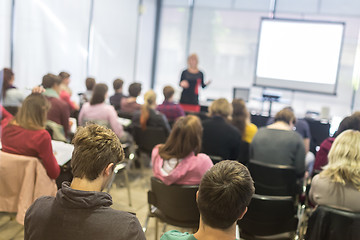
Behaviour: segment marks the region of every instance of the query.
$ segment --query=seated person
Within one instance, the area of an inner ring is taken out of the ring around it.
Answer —
[[[0,76],[3,76],[1,95],[2,103],[3,107],[8,108],[11,114],[16,114],[18,109],[21,105],[25,98],[24,93],[17,88],[13,85],[15,80],[14,76],[14,72],[10,69],[9,68],[5,68],[0,72]]]
[[[228,120],[232,113],[232,106],[225,98],[221,98],[216,100],[210,105],[209,110],[211,118],[203,121],[203,129],[202,152],[208,154],[208,155],[219,156],[223,159],[235,160],[238,158],[240,151],[241,136],[239,131],[233,126],[228,122]]]
[[[121,108],[121,104],[120,106],[121,101],[124,96],[122,92],[123,85],[124,81],[121,79],[115,79],[113,82],[113,86],[115,93],[114,95],[110,97],[110,104],[114,106],[115,110],[120,110]]]
[[[132,114],[137,111],[140,110],[141,106],[141,105],[136,102],[137,97],[140,95],[141,91],[141,84],[139,83],[131,83],[128,90],[129,94],[129,97],[127,98],[122,98],[120,103],[121,107],[120,108],[122,112],[130,113]]]
[[[124,152],[120,143],[114,132],[104,127],[93,124],[78,129],[73,140],[74,148],[71,163],[74,178],[71,183],[63,181],[62,188],[58,190],[56,197],[48,197],[44,196],[37,199],[28,210],[25,217],[24,236],[26,240],[57,239],[75,239],[79,240],[96,239],[108,240],[112,239],[129,240],[143,240],[145,237],[140,224],[135,215],[127,212],[111,209],[112,199],[108,193],[102,192],[111,179],[116,165],[124,159]]]
[[[157,106],[157,110],[162,113],[166,116],[169,122],[173,122],[178,118],[185,115],[184,111],[179,104],[175,104],[173,100],[174,90],[174,88],[170,86],[165,86],[163,90],[164,100],[164,102],[160,105]]]
[[[358,113],[354,113],[353,115],[345,117],[340,123],[338,129],[335,133],[333,137],[330,137],[326,139],[321,143],[320,148],[316,155],[314,166],[314,171],[318,172],[322,171],[323,167],[328,164],[328,155],[332,145],[336,137],[346,130],[347,130],[351,129],[360,131],[360,120],[357,116]]]
[[[242,137],[242,140],[248,143],[252,143],[251,142],[256,133],[258,129],[257,126],[250,121],[250,115],[246,107],[245,101],[241,99],[234,99],[232,102],[233,111],[232,116],[232,124],[239,130]]]
[[[85,103],[80,111],[79,116],[79,125],[84,126],[88,122],[92,122],[109,127],[114,131],[119,138],[122,138],[124,134],[123,128],[121,124],[118,120],[117,114],[113,106],[105,104],[105,100],[107,97],[108,88],[106,84],[99,83],[95,85],[93,94],[90,102]]]
[[[95,88],[96,80],[94,78],[90,77],[89,77],[85,79],[87,80],[85,82],[86,86],[86,90],[87,89],[84,94],[84,100],[85,102],[89,102],[91,99],[93,92],[94,86]]]
[[[46,170],[48,176],[52,179],[56,179],[60,173],[60,168],[53,153],[51,137],[45,129],[45,126],[47,118],[47,113],[50,107],[50,104],[46,98],[46,97],[38,93],[33,93],[26,98],[14,119],[13,119],[3,128],[1,140],[2,144],[2,151],[9,153],[35,157],[39,158]]]
[[[167,136],[168,135],[169,135],[171,129],[169,124],[165,116],[157,111],[155,110],[156,106],[156,95],[154,91],[150,90],[145,93],[144,98],[144,103],[141,107],[140,111],[135,112],[133,117],[132,122],[134,125],[141,126],[142,129],[145,130],[147,126],[152,127],[158,127],[163,128]]]
[[[79,107],[75,102],[71,101],[71,97],[72,93],[71,89],[69,88],[70,78],[70,74],[65,72],[61,72],[60,71],[59,76],[61,80],[60,91],[60,98],[67,103],[71,112],[80,110],[79,109]]]
[[[250,145],[250,159],[259,161],[264,163],[286,165],[295,167],[296,174],[299,178],[303,177],[305,169],[305,150],[303,141],[300,135],[296,132],[292,130],[296,121],[294,113],[288,109],[284,109],[275,114],[275,123],[259,129]]]
[[[324,170],[313,178],[309,195],[311,202],[317,205],[326,205],[332,207],[348,210],[349,211],[360,212],[360,162],[360,132],[353,130],[346,130],[337,136],[331,148],[328,156],[329,162],[324,168]]]
[[[255,191],[252,178],[247,168],[243,165],[235,161],[226,160],[214,165],[210,170],[206,172],[201,181],[196,197],[200,215],[199,229],[195,234],[183,233],[174,230],[166,232],[161,238],[161,240],[196,240],[211,239],[232,240],[236,239],[236,225],[238,220],[242,219],[247,211],[247,208]]]
[[[152,152],[152,158],[153,172],[154,176],[162,181],[167,185],[173,184],[198,185],[205,172],[213,166],[211,159],[206,154],[199,153],[201,148],[202,130],[201,123],[197,116],[188,115],[188,116],[179,118],[175,123],[168,139],[165,144],[161,144],[155,147]]]
[[[48,123],[47,124],[53,131],[53,140],[66,140],[66,138],[70,129],[69,125],[70,111],[68,107],[67,103],[60,99],[59,93],[60,91],[60,85],[61,81],[59,77],[53,74],[48,74],[43,77],[42,84],[46,91],[43,93],[47,98],[51,105],[49,110],[47,116]],[[57,131],[53,129],[55,129],[60,129]],[[54,135],[54,132],[58,133]],[[60,134],[62,136],[56,136]]]

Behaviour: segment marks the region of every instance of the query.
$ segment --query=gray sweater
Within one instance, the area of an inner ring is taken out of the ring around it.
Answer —
[[[68,182],[64,182],[61,189],[59,189],[55,198],[46,196],[38,198],[28,210],[25,217],[25,240],[60,240],[67,239],[86,240],[97,239],[108,240],[112,239],[123,240],[140,240],[145,239],[141,226],[135,215],[125,212],[111,209],[112,201],[111,197],[108,193],[100,192],[82,191],[71,189]]]
[[[301,137],[297,132],[285,130],[274,129],[264,128],[260,128],[254,137],[252,142],[250,146],[250,159],[251,159],[266,163],[286,165],[295,167],[297,175],[300,177],[302,176],[305,170],[305,151],[303,141]]]

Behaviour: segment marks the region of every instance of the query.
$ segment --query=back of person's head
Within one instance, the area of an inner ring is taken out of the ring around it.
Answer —
[[[48,88],[52,88],[53,86],[60,85],[61,81],[60,77],[57,76],[53,74],[49,73],[45,75],[44,74],[42,81],[42,85],[45,89]]]
[[[232,118],[232,122],[234,126],[238,128],[242,136],[244,134],[246,125],[246,122],[249,117],[249,113],[246,107],[245,101],[242,99],[233,99],[232,104],[233,109]]]
[[[344,185],[347,183],[353,184],[360,192],[360,132],[356,130],[346,130],[339,135],[335,140],[331,147],[328,157],[329,163],[325,166],[323,171],[320,174],[324,176],[328,176],[332,181],[340,183]]]
[[[66,79],[70,78],[70,74],[66,72],[61,72],[60,71],[59,76],[62,82],[63,81]]]
[[[295,124],[296,120],[294,113],[290,110],[286,108],[284,108],[275,115],[274,122],[278,122],[281,121],[286,123],[290,125],[291,124]]]
[[[145,130],[147,125],[147,122],[150,116],[149,108],[156,105],[156,93],[152,90],[148,90],[144,95],[144,103],[141,108],[140,123],[142,129]]]
[[[202,221],[207,225],[213,228],[225,230],[232,226],[243,214],[250,202],[255,190],[252,178],[247,168],[238,162],[229,160],[225,160],[218,163],[205,173],[200,183],[197,202]]]
[[[6,94],[6,90],[10,87],[14,78],[14,72],[9,68],[5,68],[1,71],[0,76],[0,80],[1,78],[3,79],[2,92],[2,98],[5,98]]]
[[[360,118],[357,112],[353,114],[353,115],[345,117],[340,123],[338,129],[334,135],[335,138],[343,132],[350,129],[357,130],[359,131],[360,129]]]
[[[118,78],[119,79],[115,79],[113,82],[113,88],[115,91],[122,88],[123,86],[124,81],[122,79]]]
[[[90,105],[93,105],[103,103],[105,100],[106,94],[108,90],[108,88],[106,84],[100,83],[98,84],[96,84],[93,90],[93,94],[91,99],[90,101]]]
[[[112,130],[102,126],[94,124],[90,124],[84,127],[79,127],[72,141],[74,148],[71,161],[72,173],[75,178],[85,178],[89,180],[95,180],[108,165],[112,163],[115,165],[124,159],[124,151],[118,138]]]
[[[220,98],[211,103],[209,110],[210,116],[216,116],[214,115],[225,117],[223,118],[227,118],[232,115],[233,109],[231,104],[224,98]]]
[[[35,130],[44,129],[47,119],[47,113],[50,108],[50,104],[46,97],[41,94],[37,93],[33,93],[25,98],[21,106],[14,119],[18,125],[26,129]]]
[[[95,79],[91,77],[87,77],[89,78],[86,78],[85,84],[88,91],[94,90],[93,89],[96,83]]]
[[[134,83],[130,84],[128,91],[129,92],[129,96],[132,97],[138,97],[140,95],[141,89],[141,83]]]
[[[172,97],[173,97],[175,91],[173,87],[171,86],[165,86],[163,89],[163,94],[166,101],[170,99]]]
[[[162,158],[168,160],[172,158],[180,159],[184,158],[194,151],[195,156],[200,152],[202,143],[202,136],[203,130],[202,125],[198,117],[191,115],[185,117],[181,117],[176,121],[168,138],[164,145],[160,146],[159,153]]]

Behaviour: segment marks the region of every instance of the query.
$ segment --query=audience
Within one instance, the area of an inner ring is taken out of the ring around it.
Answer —
[[[25,240],[60,239],[75,239],[79,240],[98,239],[108,240],[113,239],[132,240],[140,240],[145,239],[140,223],[134,214],[117,210],[110,208],[112,204],[112,199],[110,195],[102,191],[107,185],[111,179],[116,165],[124,159],[124,152],[118,139],[114,133],[110,130],[98,125],[89,125],[78,130],[73,140],[74,148],[71,163],[74,178],[72,182],[64,182],[61,189],[57,193],[56,197],[39,197],[27,211],[25,218]]]
[[[8,68],[4,68],[0,74],[1,75],[3,80],[2,83],[2,88],[1,95],[3,107],[7,108],[10,110],[11,108],[16,109],[12,111],[11,110],[12,114],[16,114],[17,110],[17,107],[20,107],[25,97],[22,91],[21,91],[14,86],[14,74],[12,70]]]
[[[140,126],[144,131],[148,126],[151,127],[158,127],[163,128],[166,134],[169,135],[171,129],[169,124],[165,116],[154,109],[156,109],[156,95],[154,91],[150,90],[145,93],[144,98],[144,103],[141,107],[141,110],[136,112],[135,113],[132,120],[133,124]]]
[[[79,110],[79,106],[74,102],[70,100],[72,93],[72,92],[70,88],[69,89],[70,78],[70,74],[65,72],[61,72],[60,71],[59,76],[61,80],[60,91],[60,98],[68,104],[69,108],[71,111],[75,111]]]
[[[124,96],[121,100],[121,111],[132,114],[136,111],[140,110],[141,106],[141,105],[136,102],[137,97],[140,95],[141,91],[141,84],[139,83],[131,83],[128,90],[129,94],[129,96],[128,98],[124,98]]]
[[[360,120],[358,116],[359,112],[357,112],[352,115],[344,118],[341,122],[338,128],[338,129],[334,135],[334,137],[330,137],[326,139],[321,143],[319,151],[317,152],[315,161],[314,166],[314,171],[316,172],[320,172],[324,166],[328,164],[328,154],[334,141],[336,137],[346,130],[347,130],[351,129],[360,131]]]
[[[175,104],[173,100],[173,96],[175,91],[173,87],[169,86],[165,86],[163,90],[164,100],[162,104],[157,106],[157,110],[162,113],[166,116],[169,122],[173,122],[178,118],[185,115],[184,111],[179,104]]]
[[[51,138],[49,134],[45,129],[45,125],[47,120],[47,113],[50,107],[50,105],[46,97],[38,93],[33,93],[26,98],[14,119],[11,120],[3,129],[1,140],[2,144],[2,151],[9,153],[35,157],[39,158],[46,170],[48,176],[52,179],[56,179],[60,173],[60,168],[54,156],[51,142]]]
[[[250,145],[250,159],[266,163],[294,166],[297,174],[299,178],[303,177],[305,169],[305,150],[303,141],[300,135],[296,132],[292,130],[296,120],[293,112],[287,109],[283,109],[275,115],[275,123],[259,129]]]
[[[69,130],[69,122],[70,112],[67,103],[60,99],[59,93],[60,91],[60,83],[61,81],[59,77],[53,74],[48,74],[43,77],[42,84],[46,91],[43,93],[47,98],[51,105],[47,115],[47,125],[52,129],[53,133],[52,138],[55,140],[65,140],[68,135]]]
[[[239,131],[242,137],[242,140],[248,143],[252,143],[251,142],[256,133],[258,129],[257,126],[250,121],[250,115],[246,107],[245,101],[241,99],[234,99],[232,102],[233,111],[232,116],[232,123]]]
[[[356,212],[360,212],[360,200],[359,202],[360,194],[360,132],[355,130],[346,130],[337,136],[331,148],[328,156],[329,162],[324,168],[322,172],[314,177],[311,184],[310,195],[310,200],[317,205],[328,205],[328,206]]]
[[[174,230],[165,233],[160,240],[197,240],[211,239],[232,240],[236,239],[236,225],[238,220],[242,219],[247,211],[247,207],[250,203],[254,190],[253,181],[247,168],[238,162],[226,160],[214,165],[210,170],[206,172],[201,181],[199,189],[196,195],[197,202],[200,214],[200,222],[198,231],[192,235],[188,233],[182,233]]]
[[[114,95],[110,97],[110,104],[114,106],[115,110],[120,110],[121,108],[121,104],[120,106],[121,101],[124,96],[122,90],[124,81],[121,79],[115,79],[113,82],[113,86],[115,93]]]
[[[203,129],[204,127],[203,135],[202,152],[208,154],[208,155],[219,156],[223,159],[228,159],[235,160],[238,158],[240,151],[241,136],[239,130],[230,124],[228,120],[232,113],[232,106],[225,98],[221,98],[216,100],[211,104],[209,108],[209,112],[211,117],[203,122]]]
[[[200,153],[202,138],[202,128],[200,120],[196,116],[188,115],[189,116],[179,118],[175,123],[169,137],[165,143],[155,147],[152,152],[152,163],[154,176],[162,181],[167,185],[174,184],[195,185],[199,184],[201,179],[205,172],[213,166],[211,159],[207,155]]]
[[[81,110],[79,114],[79,125],[84,126],[88,122],[93,122],[111,128],[116,134],[121,139],[124,135],[123,127],[119,121],[118,123],[118,117],[116,112],[113,106],[105,104],[105,100],[107,97],[108,88],[106,84],[99,83],[95,85],[93,94],[91,100],[83,105]]]
[[[89,100],[91,99],[93,92],[93,90],[95,86],[96,82],[95,78],[89,77],[87,77],[85,82],[86,88],[87,89],[84,94],[84,98],[85,102],[91,101]]]

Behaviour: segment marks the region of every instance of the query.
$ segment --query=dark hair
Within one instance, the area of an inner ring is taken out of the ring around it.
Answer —
[[[89,77],[87,78],[86,79],[85,83],[87,90],[93,90],[94,87],[96,83],[95,79],[91,77]]]
[[[335,132],[334,137],[336,137],[346,130],[353,129],[351,130],[356,130],[360,131],[360,121],[359,117],[357,113],[354,113],[353,115],[345,117],[340,123],[337,131]]]
[[[8,87],[11,87],[11,85],[10,83],[14,75],[13,71],[9,68],[4,68],[1,73],[1,74],[3,78],[2,93],[2,98],[4,99],[6,95],[6,90],[10,88]]]
[[[255,191],[253,181],[247,168],[243,165],[235,161],[227,160],[218,163],[205,173],[201,181],[197,200],[201,218],[205,224],[213,228],[220,229],[227,229],[236,222],[249,204]]]
[[[294,113],[290,110],[286,108],[284,108],[275,115],[274,122],[282,121],[290,125],[291,123],[294,124],[295,124],[296,120]]]
[[[167,100],[171,98],[174,94],[174,92],[175,92],[173,87],[171,86],[165,86],[163,89],[163,93],[165,100]]]
[[[202,136],[203,130],[202,125],[198,117],[193,115],[189,115],[185,117],[180,117],[175,123],[169,136],[165,144],[159,146],[159,154],[163,159],[168,160],[172,158],[180,159],[186,157],[192,152],[196,155],[200,152],[202,143]]]
[[[240,132],[242,137],[243,136],[244,136],[246,126],[246,122],[249,117],[249,113],[246,107],[245,101],[241,99],[234,99],[232,102],[233,111],[232,116],[232,123]]]
[[[131,84],[130,85],[128,91],[130,96],[133,97],[138,97],[140,95],[141,89],[141,83],[133,83]]]
[[[45,89],[47,88],[51,88],[55,85],[60,85],[61,81],[60,77],[57,76],[53,74],[49,73],[45,75],[44,75],[42,79],[42,85]]]
[[[62,82],[65,78],[66,79],[70,77],[70,74],[66,72],[61,72],[60,71],[59,76],[61,79]]]
[[[39,93],[33,93],[26,97],[22,104],[14,119],[11,123],[15,123],[26,129],[33,130],[45,129],[45,125],[47,120],[47,113],[50,108],[50,104],[46,97]]]
[[[122,88],[124,81],[121,79],[115,79],[113,82],[113,86],[114,90],[118,90],[118,89]]]
[[[101,84],[96,84],[94,88],[92,97],[90,101],[90,105],[94,105],[96,104],[103,103],[105,100],[105,96],[108,90],[108,88],[106,84],[100,83]]]
[[[91,124],[84,127],[79,127],[72,141],[74,148],[71,161],[72,172],[74,177],[81,178],[85,178],[89,180],[95,180],[106,167],[111,163],[116,164],[124,159],[124,151],[118,138],[112,130],[102,126],[94,124]]]

